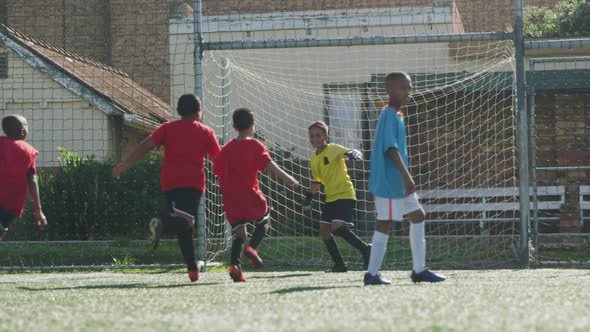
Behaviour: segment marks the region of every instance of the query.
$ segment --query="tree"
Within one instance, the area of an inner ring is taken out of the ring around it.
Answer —
[[[559,35],[559,28],[557,22],[557,16],[555,13],[554,9],[550,8],[533,6],[526,6],[524,9],[524,31],[526,36],[533,37],[550,37]]]
[[[524,9],[524,31],[527,36],[536,37],[556,37],[585,36],[590,36],[590,3],[586,0],[564,0],[552,8],[532,6],[526,6]]]
[[[590,3],[586,0],[570,0],[559,3],[556,7],[557,22],[559,26],[559,32],[561,36],[590,36]]]

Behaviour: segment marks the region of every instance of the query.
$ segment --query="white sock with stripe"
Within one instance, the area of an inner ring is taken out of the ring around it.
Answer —
[[[425,234],[425,225],[424,221],[419,223],[411,223],[409,235],[412,254],[413,268],[414,272],[419,273],[426,269],[425,262],[426,247]]]
[[[376,275],[380,269],[386,252],[389,235],[375,230],[372,240],[372,244],[369,262],[368,271],[371,275]]]

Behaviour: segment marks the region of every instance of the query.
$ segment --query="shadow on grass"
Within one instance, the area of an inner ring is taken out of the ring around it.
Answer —
[[[177,288],[191,286],[202,286],[215,285],[219,285],[226,284],[223,282],[214,282],[202,283],[196,282],[194,283],[187,284],[167,285],[149,286],[143,288],[149,288],[154,289],[163,288],[161,289],[168,288]]]
[[[586,272],[581,274],[561,275],[547,276],[543,278],[550,279],[555,279],[574,278],[578,278],[588,276],[590,276],[590,272]]]
[[[347,288],[359,288],[363,286],[308,286],[306,287],[294,287],[277,290],[270,292],[272,294],[278,294],[280,295],[292,293],[309,291],[324,290],[330,289]]]
[[[161,285],[137,284],[139,283],[129,284],[124,284],[102,285],[90,285],[70,287],[43,288],[19,287],[17,289],[28,291],[47,291],[64,290],[87,289],[155,289],[176,288],[197,286],[201,286],[223,284],[221,283],[211,282],[209,283],[196,283]]]
[[[254,276],[248,278],[250,279],[280,279],[285,278],[304,277],[314,275],[311,273],[296,273],[294,274],[279,275],[267,276]]]

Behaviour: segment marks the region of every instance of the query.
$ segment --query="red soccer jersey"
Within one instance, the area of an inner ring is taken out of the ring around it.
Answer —
[[[252,138],[242,140],[234,139],[229,142],[222,148],[220,153],[214,163],[214,174],[218,176],[220,189],[222,195],[224,208],[227,218],[231,225],[241,221],[254,221],[260,218],[267,212],[268,208],[267,202],[259,187],[258,173],[264,171],[271,160],[271,158],[265,146],[258,140]]]
[[[8,211],[17,217],[21,217],[24,211],[24,206],[28,185],[28,181],[27,177],[29,173],[36,174],[36,158],[38,155],[38,151],[25,141],[21,140],[16,141],[4,136],[0,136],[0,206]]]
[[[161,173],[161,186],[163,191],[186,187],[192,187],[204,191],[205,189],[205,176],[203,171],[205,162],[204,158],[207,154],[210,160],[214,160],[220,150],[219,145],[213,130],[197,121],[185,120],[176,120],[178,121],[167,122],[163,124],[148,137],[158,146],[164,146],[164,158]]]

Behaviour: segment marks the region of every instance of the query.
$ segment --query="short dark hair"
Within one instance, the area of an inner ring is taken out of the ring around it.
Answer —
[[[237,108],[233,113],[233,127],[238,130],[245,130],[251,127],[254,123],[254,119],[253,112],[247,108]]]
[[[311,124],[308,128],[308,130],[310,130],[315,127],[321,129],[326,135],[329,133],[329,129],[327,125],[324,121],[315,121],[315,122]]]
[[[2,119],[2,128],[6,136],[12,139],[22,139],[21,135],[22,131],[26,124],[26,120],[23,116],[14,114],[6,116]]]
[[[200,98],[193,94],[184,94],[179,98],[177,108],[178,113],[182,116],[195,114],[201,111],[201,103]]]
[[[400,71],[396,71],[388,74],[385,78],[385,82],[386,86],[391,82],[403,79],[406,79],[411,80],[408,74],[404,72]]]

